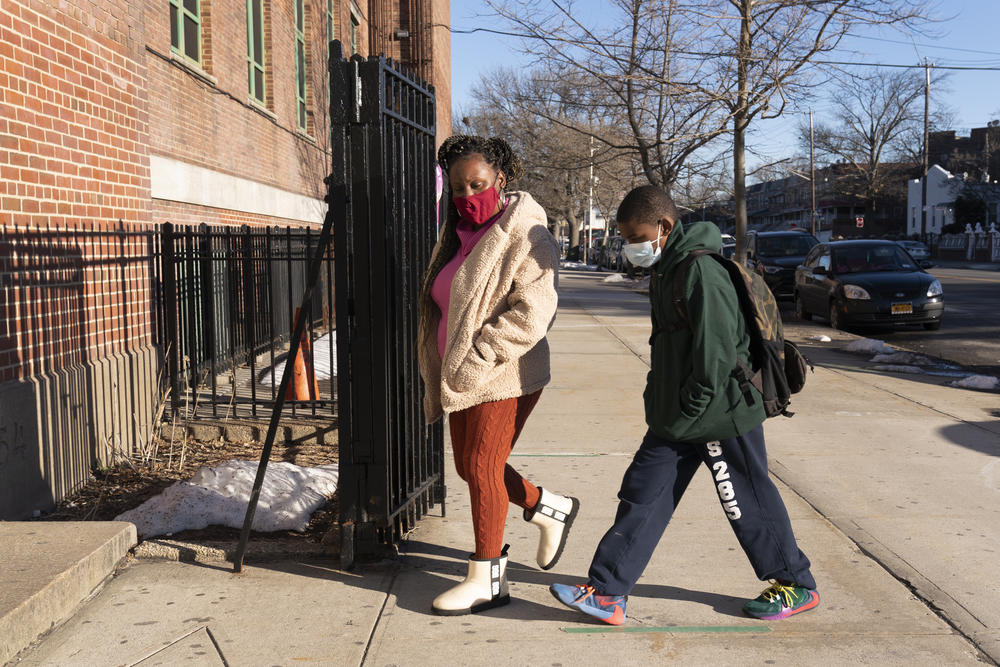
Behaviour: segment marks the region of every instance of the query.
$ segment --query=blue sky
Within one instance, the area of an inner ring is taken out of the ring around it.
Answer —
[[[948,18],[931,26],[929,35],[914,35],[911,40],[897,32],[889,31],[867,33],[846,40],[837,59],[854,62],[876,62],[906,64],[922,62],[924,58],[941,65],[1000,67],[1000,0],[959,0],[939,3],[939,16]],[[517,38],[480,33],[452,35],[452,81],[453,109],[460,110],[471,107],[469,92],[482,75],[501,63],[513,66],[528,64]],[[1000,70],[994,71],[954,71],[950,73],[946,98],[955,115],[954,129],[965,135],[970,128],[984,126],[989,119],[1000,118]],[[797,151],[794,141],[798,117],[791,114],[781,119],[758,123],[750,142],[753,148],[773,159],[787,157]],[[456,30],[479,28],[506,30],[511,29],[500,19],[491,15],[484,0],[453,0],[451,4],[452,27]],[[577,4],[585,13],[596,12],[604,3],[600,0],[578,0]],[[814,104],[818,116],[825,103],[821,96]]]

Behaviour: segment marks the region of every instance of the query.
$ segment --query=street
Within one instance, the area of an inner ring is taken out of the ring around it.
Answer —
[[[960,364],[980,374],[1000,377],[1000,272],[983,270],[948,268],[933,268],[928,271],[940,280],[944,289],[945,313],[941,330],[929,332],[918,325],[894,329],[886,327],[848,329],[853,333],[883,340],[890,345]],[[816,318],[816,322],[797,322],[801,330],[817,329],[817,333],[829,332],[829,324],[824,318]],[[781,303],[785,321],[794,321],[791,301]]]

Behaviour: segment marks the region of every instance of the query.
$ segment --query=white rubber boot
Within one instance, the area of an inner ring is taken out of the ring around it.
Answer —
[[[539,527],[541,534],[536,559],[539,566],[544,570],[552,568],[561,556],[571,527],[579,508],[579,502],[576,498],[561,496],[540,488],[540,498],[534,509],[524,511],[524,519]]]
[[[506,575],[508,545],[504,545],[500,558],[479,560],[474,558],[469,558],[468,573],[464,581],[437,597],[432,604],[433,612],[439,615],[462,615],[479,612],[508,604],[510,600]]]

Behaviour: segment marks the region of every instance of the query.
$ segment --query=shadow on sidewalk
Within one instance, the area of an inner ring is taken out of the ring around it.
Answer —
[[[455,582],[441,574],[464,575],[469,553],[458,549],[419,541],[405,541],[401,551],[401,565],[409,571],[408,577],[419,571],[421,580],[412,588],[421,591],[420,595],[405,599],[401,595],[397,599],[397,606],[413,612],[431,614],[431,601]],[[511,560],[508,564],[508,580],[511,586],[512,601],[510,605],[483,613],[494,617],[521,620],[563,620],[567,622],[580,623],[582,616],[578,613],[563,607],[553,598],[551,605],[544,605],[517,597],[517,584],[529,584],[546,588],[553,583],[582,583],[586,577],[582,575],[575,577],[539,570],[534,563],[527,564]],[[742,607],[744,600],[736,597],[667,585],[639,583],[629,597],[657,598],[697,603],[710,607],[718,614],[743,618]],[[452,559],[445,562],[442,558]]]
[[[979,422],[960,422],[939,429],[939,433],[953,443],[960,446],[989,456],[1000,457],[1000,439],[997,435],[1000,431],[1000,410],[993,410],[987,409],[983,411],[995,419]]]

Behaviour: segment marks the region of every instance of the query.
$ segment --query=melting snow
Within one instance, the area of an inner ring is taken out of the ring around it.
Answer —
[[[932,360],[925,356],[908,352],[891,352],[878,354],[870,360],[873,363],[879,363],[896,365],[926,366],[936,364]]]
[[[983,389],[990,390],[1000,388],[1000,378],[991,376],[977,375],[970,375],[959,380],[949,383],[951,386],[963,388],[978,389]]]
[[[115,520],[133,522],[140,537],[146,538],[216,525],[238,528],[242,527],[258,465],[257,461],[230,461],[213,468],[200,468],[189,482],[177,482],[138,507],[120,514]],[[252,526],[253,530],[261,532],[288,530],[304,531],[313,512],[322,507],[337,488],[338,464],[308,468],[284,462],[270,462],[267,468]]]
[[[887,344],[883,341],[875,339],[862,338],[853,341],[843,348],[845,351],[850,352],[870,354],[877,354],[884,353],[888,354],[895,352],[895,348]]]
[[[567,269],[576,270],[597,271],[597,265],[590,265],[579,262],[564,261],[560,263],[560,268]]]

